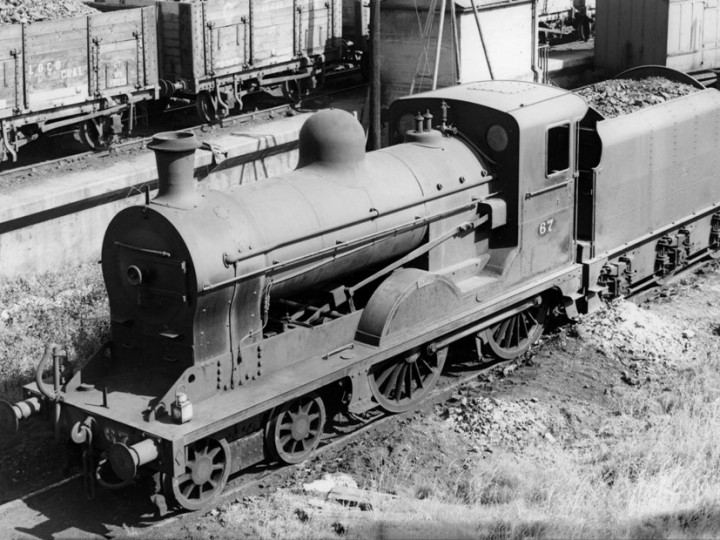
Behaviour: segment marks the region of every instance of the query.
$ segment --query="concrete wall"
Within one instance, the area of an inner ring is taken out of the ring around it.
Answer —
[[[149,149],[136,155],[121,158],[111,165],[83,171],[61,174],[37,185],[0,195],[0,276],[8,277],[25,273],[51,271],[61,266],[99,258],[103,235],[109,222],[121,208],[136,204],[143,204],[144,197],[139,189],[145,185],[154,186],[157,182],[154,155]],[[199,190],[225,187],[281,174],[294,168],[297,162],[297,138],[301,125],[309,115],[299,115],[271,123],[242,129],[213,141],[217,145],[227,151],[228,159],[219,166],[213,166],[213,154],[205,149],[196,152],[196,176]]]

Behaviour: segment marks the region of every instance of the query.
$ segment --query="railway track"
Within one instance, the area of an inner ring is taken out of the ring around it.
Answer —
[[[88,538],[122,536],[128,534],[128,528],[140,529],[150,533],[178,520],[191,520],[206,512],[207,508],[193,512],[169,512],[158,517],[157,509],[148,499],[147,491],[137,484],[120,491],[97,490],[96,499],[88,500],[84,494],[82,474],[76,474],[19,498],[0,505],[0,538],[57,537]],[[415,409],[399,414],[384,414],[378,411],[358,423],[347,432],[327,433],[314,455],[321,456],[337,450],[355,441],[368,432],[388,423],[395,422],[447,400],[460,388],[503,363],[482,364],[467,374],[468,361],[463,359],[470,351],[457,350],[453,364],[449,366],[433,391]],[[241,494],[256,493],[264,487],[296,470],[302,464],[285,466],[261,464],[230,479],[223,493],[215,505],[234,500]]]
[[[213,129],[233,128],[251,122],[264,122],[301,112],[310,112],[318,109],[313,104],[366,87],[363,83],[311,94],[298,103],[287,103],[231,116],[225,117],[215,124],[203,123],[179,127],[169,127],[163,121],[156,129],[146,128],[142,131],[151,130],[153,134],[157,132],[178,129],[195,133],[198,137],[203,138],[206,131]],[[0,169],[0,188],[3,187],[3,180],[11,180],[31,174],[36,176],[43,177],[48,173],[68,165],[93,158],[101,158],[123,153],[127,151],[144,149],[152,139],[152,135],[132,136],[125,140],[114,144],[111,148],[100,150],[88,150],[41,161],[34,161],[18,166],[6,165]],[[178,113],[187,107],[181,107],[167,111],[166,115]]]

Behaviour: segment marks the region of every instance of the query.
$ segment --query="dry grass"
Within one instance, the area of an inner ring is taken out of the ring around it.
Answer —
[[[56,342],[66,349],[73,363],[83,363],[109,335],[109,312],[105,290],[99,265],[88,263],[59,272],[20,277],[3,281],[0,285],[0,398],[12,400],[20,397],[20,385],[32,379],[35,367],[41,358],[46,342]]]
[[[491,460],[476,460],[473,468],[454,480],[455,489],[438,489],[438,485],[429,486],[427,480],[408,486],[403,483],[412,480],[409,474],[401,474],[403,480],[392,488],[399,492],[415,491],[424,495],[419,503],[434,522],[461,526],[460,538],[470,534],[483,538],[717,538],[720,532],[720,362],[716,357],[690,365],[678,378],[671,407],[648,407],[642,404],[662,399],[640,390],[621,403],[621,414],[608,419],[608,423],[582,445],[554,444],[545,441],[526,454],[494,456]]]

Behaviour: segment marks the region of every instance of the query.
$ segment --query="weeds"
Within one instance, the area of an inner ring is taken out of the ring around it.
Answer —
[[[85,264],[58,272],[25,276],[7,280],[0,284],[0,398],[12,400],[20,397],[20,386],[30,380],[47,342],[56,342],[66,350],[73,365],[81,365],[100,345],[109,336],[109,311],[100,268],[98,264]]]

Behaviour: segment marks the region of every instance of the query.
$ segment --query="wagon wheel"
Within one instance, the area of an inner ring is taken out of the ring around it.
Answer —
[[[96,117],[83,121],[79,126],[79,136],[82,143],[91,150],[104,150],[110,147],[114,139],[114,134],[111,119],[107,117]]]
[[[284,81],[281,88],[283,96],[286,100],[294,104],[300,103],[303,98],[307,95],[308,89],[304,79],[293,79]]]
[[[230,472],[230,463],[231,459],[229,447],[225,440],[207,438],[189,445],[185,472],[178,476],[173,478],[171,482],[173,495],[179,505],[188,510],[197,510],[211,503],[224,489]]]
[[[547,304],[537,303],[532,306],[507,318],[484,331],[482,336],[485,351],[496,358],[502,360],[511,360],[525,353],[533,343],[539,338],[543,331],[548,308]]]
[[[319,444],[324,429],[326,418],[325,406],[321,398],[315,392],[285,404],[279,411],[274,414],[268,426],[266,436],[267,444],[271,454],[284,463],[291,464],[299,463],[308,458]]]
[[[222,107],[217,97],[209,92],[203,91],[197,95],[196,104],[197,113],[203,122],[213,124],[219,122],[228,115],[229,111]]]
[[[386,361],[375,366],[369,371],[369,382],[372,393],[375,399],[384,410],[394,413],[407,411],[419,403],[429,392],[437,380],[443,368],[447,355],[447,347],[430,354],[422,348],[416,348],[403,356]]]

